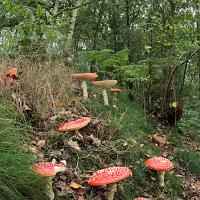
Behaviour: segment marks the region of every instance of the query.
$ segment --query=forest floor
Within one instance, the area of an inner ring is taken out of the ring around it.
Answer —
[[[131,102],[126,91],[114,97],[109,93],[110,106],[103,106],[102,97],[99,90],[94,89],[89,83],[90,93],[89,99],[83,100],[81,96],[81,91],[78,86],[68,78],[68,83],[71,83],[72,89],[72,93],[66,97],[60,100],[53,100],[54,112],[46,112],[43,110],[44,115],[39,117],[37,115],[35,96],[34,95],[29,102],[27,94],[31,95],[30,91],[24,89],[23,80],[27,86],[27,77],[20,79],[22,85],[10,89],[6,96],[9,101],[1,101],[0,105],[4,105],[4,113],[1,117],[5,120],[9,117],[5,115],[7,107],[11,104],[10,100],[15,101],[15,108],[12,108],[16,114],[16,108],[20,114],[14,115],[25,127],[29,139],[23,140],[23,145],[28,153],[34,155],[25,166],[29,166],[37,161],[50,161],[54,158],[58,161],[65,159],[67,162],[67,170],[56,175],[53,181],[53,187],[56,195],[56,199],[98,200],[105,199],[104,195],[106,191],[106,187],[90,187],[87,183],[88,179],[94,171],[107,167],[118,166],[124,166],[131,167],[133,174],[132,176],[118,184],[118,190],[114,200],[131,200],[136,197],[144,197],[152,199],[179,200],[200,200],[200,143],[199,136],[194,132],[182,132],[175,128],[164,126],[160,124],[153,124],[149,118],[145,119],[144,113],[142,108],[134,102]],[[158,183],[158,177],[156,173],[145,166],[144,161],[153,156],[161,156],[169,158],[175,164],[175,168],[166,174],[166,183],[164,188],[159,188]],[[73,132],[59,133],[56,128],[63,122],[77,119],[82,117],[92,117],[92,122],[87,126],[80,130],[80,134],[76,135]],[[12,187],[21,194],[21,200],[26,198],[36,200],[44,199],[44,197],[35,197],[22,193],[23,184],[19,187],[17,184]],[[55,94],[53,89],[48,86],[48,94],[46,98],[51,98]],[[19,135],[20,133],[12,129],[12,135]],[[32,174],[32,180],[38,181],[37,177]],[[37,102],[39,107],[45,100],[43,98],[41,102]],[[12,178],[14,175],[7,173],[8,177]],[[15,198],[8,198],[4,195],[5,199],[15,200]],[[33,94],[38,86],[32,89]],[[24,97],[27,97],[26,106]],[[65,98],[67,98],[68,103],[66,104]],[[27,128],[31,125],[33,128]]]

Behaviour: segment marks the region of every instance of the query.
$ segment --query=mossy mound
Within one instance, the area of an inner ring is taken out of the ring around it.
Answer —
[[[9,102],[4,101],[0,101],[0,200],[14,200],[35,199],[39,200],[42,199],[46,199],[45,195],[42,191],[44,188],[44,180],[39,177],[35,175],[31,172],[30,167],[34,160],[30,152],[27,152],[25,146],[30,140],[30,127],[26,127],[17,121],[19,116],[14,106]]]

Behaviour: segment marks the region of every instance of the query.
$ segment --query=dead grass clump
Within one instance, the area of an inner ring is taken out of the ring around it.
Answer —
[[[1,71],[6,71],[4,70],[12,67],[16,67],[20,73],[20,77],[18,81],[13,86],[9,88],[5,88],[1,87],[0,91],[3,96],[9,98],[11,95],[13,99],[17,104],[20,111],[25,111],[31,115],[41,119],[45,119],[50,117],[56,113],[56,112],[73,105],[73,107],[77,105],[78,100],[74,93],[75,84],[71,78],[71,74],[74,68],[65,66],[62,60],[47,61],[39,59],[28,59],[23,56],[18,56],[17,58],[3,61],[0,65],[6,67],[1,67]]]

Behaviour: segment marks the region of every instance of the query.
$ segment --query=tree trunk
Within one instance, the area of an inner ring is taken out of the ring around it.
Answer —
[[[68,47],[68,51],[71,52],[72,40],[73,38],[75,25],[77,17],[78,11],[79,8],[82,2],[82,0],[77,0],[75,4],[75,7],[72,11],[71,21],[70,23],[69,32],[67,37]]]

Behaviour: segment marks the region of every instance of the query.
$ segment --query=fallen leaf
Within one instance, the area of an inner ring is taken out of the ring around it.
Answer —
[[[140,144],[141,149],[144,145],[145,144]]]
[[[69,186],[70,187],[74,189],[78,189],[82,187],[83,186],[73,181],[72,180]]]
[[[51,121],[55,121],[58,117],[56,114],[55,116],[53,116],[49,118]]]
[[[92,144],[97,145],[95,146],[100,147],[101,143],[101,140],[94,136],[95,135],[90,135],[88,138],[92,140]]]
[[[46,143],[46,141],[44,140],[39,140],[36,145],[38,147],[42,148]]]
[[[160,147],[162,147],[167,143],[167,139],[165,135],[161,135],[163,136],[156,134],[155,133],[152,137],[152,142],[157,143],[158,143]]]
[[[81,149],[76,141],[68,140],[70,141],[65,142],[65,144],[78,151],[81,151]]]

